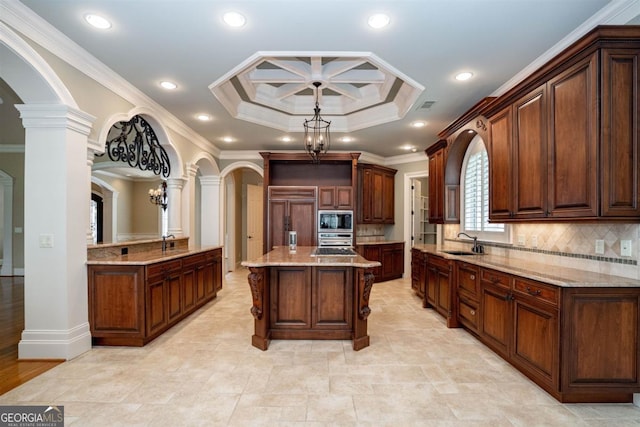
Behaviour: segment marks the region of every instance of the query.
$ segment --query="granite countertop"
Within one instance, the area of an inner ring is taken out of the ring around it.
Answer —
[[[373,238],[369,237],[358,237],[356,240],[356,246],[367,245],[378,245],[387,244],[406,243],[402,240],[388,240],[383,237],[377,236]]]
[[[640,287],[640,280],[600,273],[592,272],[561,266],[555,266],[538,262],[487,254],[469,255],[454,255],[443,252],[447,250],[459,250],[459,248],[426,244],[413,246],[423,252],[438,255],[448,259],[462,261],[482,267],[491,268],[495,270],[562,287]]]
[[[204,247],[197,247],[189,249],[169,249],[165,252],[163,252],[159,249],[145,252],[135,253],[125,255],[111,256],[98,259],[92,259],[87,261],[87,265],[147,265],[179,258],[200,253],[214,249],[220,248],[223,246],[206,246]]]
[[[240,264],[246,267],[292,266],[346,266],[368,268],[380,266],[380,262],[367,260],[358,254],[354,256],[313,256],[316,246],[298,246],[295,252],[289,251],[288,245],[275,248],[271,251],[254,260],[244,261]]]

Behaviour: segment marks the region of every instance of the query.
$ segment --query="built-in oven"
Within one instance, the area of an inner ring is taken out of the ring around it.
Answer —
[[[353,211],[349,210],[320,210],[318,213],[318,233],[323,233],[327,232],[336,233],[353,233]]]
[[[318,235],[318,247],[341,247],[345,248],[349,247],[353,247],[353,233],[339,232],[341,233],[325,232],[320,232]]]

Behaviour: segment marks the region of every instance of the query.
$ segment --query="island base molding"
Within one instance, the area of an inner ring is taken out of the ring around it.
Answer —
[[[357,351],[370,346],[370,339],[367,333],[367,318],[370,312],[369,297],[374,280],[373,274],[370,268],[365,268],[342,266],[267,266],[267,267],[249,267],[248,283],[251,289],[253,302],[251,312],[254,317],[255,332],[251,341],[253,346],[261,350],[267,350],[272,339],[314,340],[352,340],[353,349]]]

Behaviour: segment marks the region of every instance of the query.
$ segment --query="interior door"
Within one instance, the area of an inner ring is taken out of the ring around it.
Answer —
[[[246,237],[247,259],[252,260],[257,258],[262,255],[263,243],[263,190],[261,186],[251,185],[247,185],[247,233]]]

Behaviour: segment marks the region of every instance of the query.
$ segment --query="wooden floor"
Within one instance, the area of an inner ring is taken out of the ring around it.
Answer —
[[[24,278],[17,276],[12,277],[0,277],[0,396],[12,389],[63,362],[62,360],[18,360],[18,343],[24,327]]]

